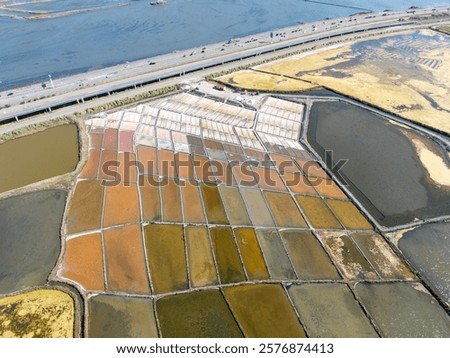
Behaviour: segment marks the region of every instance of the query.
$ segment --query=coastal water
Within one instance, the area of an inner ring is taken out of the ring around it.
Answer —
[[[448,5],[448,1],[440,1],[398,0],[341,0],[337,1],[265,0],[168,0],[164,6],[150,6],[147,0],[101,0],[93,2],[80,0],[54,0],[46,2],[31,2],[12,6],[14,1],[0,1],[0,30],[3,35],[0,44],[0,90],[6,89],[37,82],[47,79],[50,73],[54,78],[130,61],[215,42],[305,22],[350,15],[358,12],[370,10],[377,12],[387,9],[396,10],[417,6],[425,7]]]

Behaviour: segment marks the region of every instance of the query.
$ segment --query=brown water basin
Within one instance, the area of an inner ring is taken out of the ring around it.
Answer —
[[[265,202],[261,192],[257,189],[244,188],[240,188],[240,191],[249,214],[252,224],[255,226],[273,227],[275,225],[273,221],[272,217]]]
[[[0,189],[0,193],[14,189],[46,179],[72,172],[76,167],[79,160],[78,132],[76,124],[67,124],[58,126],[36,133],[5,142],[0,145]]]
[[[113,291],[141,294],[150,294],[150,290],[149,285],[146,268],[143,244],[141,234],[141,230],[139,225],[127,226],[109,229],[104,231],[105,254],[108,290]]]
[[[265,191],[264,194],[271,210],[277,226],[281,227],[285,227],[306,228],[307,225],[301,214],[299,210],[296,206],[290,194],[278,193],[277,192]]]
[[[289,280],[293,280],[297,278],[282,241],[277,231],[272,229],[260,229],[256,230],[257,238],[265,258],[270,275],[274,279]]]
[[[261,189],[273,190],[280,191],[287,191],[285,186],[279,175],[275,170],[261,167],[252,167],[252,171],[254,172],[255,179]]]
[[[330,210],[322,199],[317,197],[310,197],[297,195],[296,199],[300,205],[311,224],[314,228],[323,229],[341,229],[342,227],[339,222]]]
[[[139,162],[142,164],[143,174],[153,175],[157,175],[158,173],[157,156],[157,152],[156,148],[152,147],[142,146],[138,146],[137,149]]]
[[[195,174],[194,167],[193,167],[191,155],[184,153],[176,153],[175,155],[177,172],[180,179],[187,179],[194,180],[195,178]]]
[[[176,176],[174,151],[164,150],[160,149],[159,151],[158,149],[158,167],[159,175],[167,177],[175,178]]]
[[[359,283],[355,284],[355,291],[379,328],[383,337],[405,337],[450,338],[450,319],[448,315],[431,294],[419,283],[394,282],[392,283]]]
[[[288,288],[288,292],[291,297],[296,308],[310,336],[316,338],[365,338],[378,337],[378,335],[356,300],[354,298],[352,293],[346,285],[333,283],[319,284],[311,284],[293,285]]]
[[[213,184],[201,184],[201,188],[204,205],[207,218],[210,224],[229,224],[219,191],[217,186]]]
[[[156,302],[156,308],[161,330],[161,336],[167,338],[171,337],[176,338],[238,338],[243,336],[228,306],[219,290],[207,290],[165,297]]]
[[[245,274],[240,259],[239,253],[236,246],[231,229],[228,227],[214,227],[210,229],[211,238],[214,246],[214,251],[218,267],[221,283],[231,283],[245,281]]]
[[[139,176],[139,189],[141,194],[141,198],[143,214],[143,220],[148,222],[155,221],[160,221],[161,219],[160,189],[157,177],[145,176]]]
[[[219,189],[222,200],[227,213],[228,218],[231,225],[250,225],[251,223],[249,218],[247,212],[243,199],[237,187],[225,186],[219,186]]]
[[[116,170],[119,175],[118,179],[125,183],[136,183],[137,179],[138,169],[138,164],[136,160],[136,155],[133,153],[126,152],[124,153],[118,153],[118,167]]]
[[[116,151],[108,150],[102,150],[101,153],[99,164],[98,178],[101,179],[112,181],[118,180],[118,154]]]
[[[215,265],[212,250],[209,239],[207,228],[202,226],[187,226],[185,229],[187,245],[187,253],[189,268],[190,279],[193,287],[201,287],[218,283]]]
[[[99,162],[101,154],[101,153],[100,149],[94,148],[89,150],[88,154],[88,158],[79,176],[81,178],[93,179],[97,178],[99,166]]]
[[[285,230],[280,233],[282,239],[296,271],[298,278],[304,280],[338,280],[340,277],[334,266],[319,242],[310,231],[296,230]]]
[[[305,337],[305,333],[281,285],[275,284],[259,284],[255,285],[250,285],[230,287],[223,288],[224,295],[245,336],[251,338],[284,338]]]
[[[103,223],[103,227],[107,227],[116,225],[139,222],[140,218],[140,214],[138,194],[137,185],[134,183],[127,184],[116,182],[110,182],[111,185],[106,188],[106,192],[104,212]]]
[[[87,337],[92,338],[153,338],[158,337],[156,322],[153,310],[153,304],[152,299],[120,296],[98,295],[89,299],[87,305],[87,324],[86,322]]]
[[[244,228],[234,228],[233,230],[243,261],[249,280],[263,280],[269,278],[269,273],[266,266],[255,232],[253,228]]]
[[[100,180],[88,180],[84,181],[78,181],[74,189],[73,195],[71,200],[65,222],[66,228],[66,232],[70,234],[92,230],[99,229],[101,226],[101,219],[103,203],[104,188]]]
[[[372,229],[372,226],[367,220],[360,212],[354,204],[350,202],[344,201],[327,199],[326,201],[331,208],[342,223],[346,229],[355,230],[361,230]]]
[[[163,216],[163,220],[166,222],[182,222],[182,213],[180,191],[179,186],[176,180],[166,177],[162,179],[160,186],[162,200]]]
[[[314,188],[306,178],[306,177],[299,173],[286,172],[282,175],[286,183],[287,187],[294,193],[298,194],[302,194],[316,196],[318,195]]]
[[[66,278],[79,284],[87,291],[103,291],[105,288],[104,282],[103,263],[102,240],[100,232],[76,237],[69,240],[66,243],[62,266],[58,273],[59,276]]]
[[[205,217],[203,211],[203,202],[201,197],[198,183],[189,181],[180,182],[180,186],[182,195],[183,210],[185,223],[206,223]]]
[[[316,178],[308,177],[311,183],[320,195],[331,198],[344,200],[348,199],[346,196],[333,180],[329,179]]]
[[[151,278],[154,290],[157,294],[189,289],[185,250],[185,243],[182,225],[166,225],[150,224],[144,228],[147,255]]]
[[[371,279],[377,279],[378,277],[377,273],[348,235],[340,232],[321,232],[320,236],[325,245],[329,250],[331,256],[337,265],[348,279],[358,280]]]

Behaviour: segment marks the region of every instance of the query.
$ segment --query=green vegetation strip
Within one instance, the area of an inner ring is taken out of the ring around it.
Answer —
[[[0,144],[9,140],[23,136],[29,134],[42,131],[43,130],[54,127],[58,125],[74,123],[74,121],[71,117],[67,116],[63,116],[45,121],[31,124],[25,126],[5,133],[0,133]]]
[[[75,116],[79,117],[83,117],[85,114],[89,115],[110,110],[115,108],[133,104],[137,102],[164,95],[179,90],[178,86],[174,85],[175,86],[169,86],[156,89],[141,93],[134,96],[127,97],[122,99],[115,100],[101,105],[89,108],[82,112],[75,112]]]
[[[443,26],[438,26],[434,28],[433,29],[437,31],[441,32],[445,34],[450,35],[450,25],[441,25]]]

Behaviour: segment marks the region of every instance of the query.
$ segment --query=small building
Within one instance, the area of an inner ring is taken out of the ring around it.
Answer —
[[[225,91],[226,86],[224,84],[217,82],[215,82],[215,84],[213,88],[216,90],[221,91]]]

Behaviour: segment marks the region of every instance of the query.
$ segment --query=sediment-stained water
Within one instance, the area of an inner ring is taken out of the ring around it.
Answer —
[[[194,182],[186,181],[181,183],[180,188],[182,195],[182,202],[184,218],[184,222],[189,223],[205,223],[205,216],[203,212],[202,201],[198,185]]]
[[[275,284],[259,284],[255,285],[228,287],[223,288],[223,293],[245,336],[251,338],[278,337],[282,338],[297,337],[305,337],[305,333],[281,285]]]
[[[276,279],[288,280],[296,279],[296,274],[282,241],[277,231],[278,230],[266,229],[256,230],[257,237],[265,258],[271,278]]]
[[[331,283],[322,284],[310,283],[312,284],[293,285],[288,288],[288,292],[309,334],[314,337],[319,338],[349,338],[354,337],[365,338],[378,337],[378,335],[360,306],[347,286],[343,284]]]
[[[116,182],[109,182],[106,188],[103,218],[103,227],[106,227],[124,224],[135,223],[139,222],[140,218],[139,202],[137,185],[133,183],[128,184]]]
[[[248,213],[252,223],[255,226],[263,226],[267,227],[274,226],[274,222],[262,195],[260,191],[255,189],[245,188],[240,188],[241,193],[245,203],[247,207]]]
[[[221,194],[222,200],[227,213],[228,218],[231,225],[250,225],[251,223],[246,210],[244,202],[238,188],[230,186],[219,186],[219,190]]]
[[[333,211],[343,225],[347,229],[353,230],[357,230],[372,229],[372,226],[367,220],[361,213],[353,203],[345,201],[328,199],[326,202]]]
[[[78,132],[76,124],[67,124],[58,126],[39,132],[14,139],[0,144],[0,193],[27,185],[46,179],[68,173],[75,170],[79,159]]]
[[[176,161],[176,167],[179,179],[185,179],[194,180],[194,174],[195,172],[194,167],[191,160],[191,156],[189,154],[179,152],[181,153],[176,153],[175,157]]]
[[[60,190],[47,190],[21,195],[0,201],[0,293],[5,294],[28,288],[46,284],[49,275],[56,263],[59,255],[61,246],[60,231],[67,193]]]
[[[302,230],[287,230],[280,233],[281,236],[296,272],[299,279],[306,280],[339,280],[340,278],[339,274],[319,242],[311,232]]]
[[[307,227],[307,225],[301,214],[299,210],[296,206],[292,198],[289,194],[273,192],[269,191],[265,191],[264,194],[265,197],[271,210],[277,226],[282,227],[298,227],[302,228]]]
[[[343,232],[320,232],[320,236],[325,246],[345,277],[352,280],[378,279],[378,275],[372,266],[364,256],[348,235]]]
[[[189,288],[185,252],[185,243],[183,229],[182,225],[162,225],[152,224],[145,227],[145,240],[148,260],[153,287],[157,294],[164,293],[187,289]]]
[[[203,226],[187,226],[185,229],[187,245],[187,255],[189,268],[190,280],[193,287],[200,287],[219,283],[218,282],[215,265],[207,228]]]
[[[158,168],[157,167],[158,162],[157,159],[157,149],[153,147],[151,147],[139,145],[137,148],[139,162],[142,163],[143,167],[143,172],[144,174],[153,175],[157,175]]]
[[[249,280],[258,280],[269,279],[269,274],[267,270],[265,262],[260,248],[257,239],[255,232],[253,228],[245,228],[241,227],[239,228],[234,228],[233,231],[241,254],[243,263],[245,267]]]
[[[156,302],[156,310],[161,329],[161,336],[167,338],[229,338],[238,338],[243,336],[224,298],[219,290],[207,290],[165,297]]]
[[[99,291],[105,290],[104,275],[103,268],[104,264],[102,248],[102,240],[101,233],[91,233],[93,234],[81,235],[67,241],[64,254],[64,259],[62,267],[58,273],[62,277],[68,279],[77,283],[86,290]]]
[[[319,177],[315,178],[309,177],[311,183],[319,194],[322,196],[330,198],[345,200],[347,199],[346,195],[342,191],[332,179],[327,179]],[[309,168],[308,171],[312,171]]]
[[[282,175],[286,182],[286,184],[293,193],[300,194],[316,196],[318,195],[316,191],[306,177],[299,173],[293,173],[285,171]]]
[[[101,225],[101,220],[103,204],[104,188],[100,180],[84,180],[78,182],[75,187],[73,195],[70,204],[67,216],[65,221],[66,231],[69,234],[86,231],[99,229]]]
[[[150,294],[148,278],[143,250],[143,244],[141,234],[141,229],[139,225],[130,225],[125,227],[112,228],[104,231],[104,241],[106,264],[106,274],[109,291],[126,292],[140,294]]]
[[[337,229],[341,229],[342,227],[336,218],[327,206],[323,200],[319,198],[313,197],[302,196],[298,195],[296,199],[304,211],[306,216],[314,228],[323,229],[328,229],[332,228]]]
[[[416,228],[403,234],[398,242],[398,246],[408,260],[420,273],[429,286],[433,289],[448,306],[450,306],[450,279],[449,275],[450,271],[450,223],[433,223]]]
[[[339,101],[315,103],[312,108],[308,130],[308,140],[311,145],[326,162],[327,150],[332,151],[333,166],[341,160],[347,160],[346,164],[339,170],[334,169],[334,173],[347,183],[349,189],[378,222],[381,226],[390,227],[409,223],[417,219],[423,219],[450,214],[450,190],[441,179],[431,176],[425,160],[419,156],[416,142],[441,158],[444,166],[450,168],[450,160],[447,153],[436,143],[419,132],[397,124],[362,108]]]
[[[212,241],[214,246],[214,250],[221,282],[222,283],[231,283],[245,281],[245,274],[240,259],[239,253],[235,242],[234,241],[232,232],[229,227],[213,227],[210,231]]]
[[[379,328],[383,337],[446,337],[450,337],[450,319],[445,310],[441,307],[433,296],[419,283],[412,283],[399,282],[395,283],[359,283],[355,284],[355,290],[358,296],[361,297],[363,303]]]
[[[212,224],[228,224],[228,220],[226,214],[220,194],[217,186],[212,184],[201,184],[201,190],[203,198],[206,215],[209,223]]]
[[[153,301],[148,298],[141,298],[120,296],[104,295],[98,295],[89,299],[87,304],[88,316],[86,326],[87,332],[87,337],[92,338],[153,338],[158,337],[156,322],[153,309]]]
[[[373,232],[361,233],[351,233],[351,235],[353,240],[360,250],[369,261],[380,277],[387,279],[414,279],[414,276],[402,261],[392,250],[386,242],[380,235]]]
[[[161,219],[160,188],[156,177],[144,176],[139,176],[139,188],[141,196],[142,213],[144,221],[160,221]]]
[[[86,178],[84,179],[92,178],[96,178],[98,173],[100,156],[101,156],[101,150],[97,148],[91,148],[88,153],[88,157],[86,162],[80,174],[80,178]]]
[[[180,190],[179,186],[174,179],[170,178],[166,178],[160,187],[162,200],[162,206],[163,220],[167,222],[182,222],[182,212],[181,203]]]

